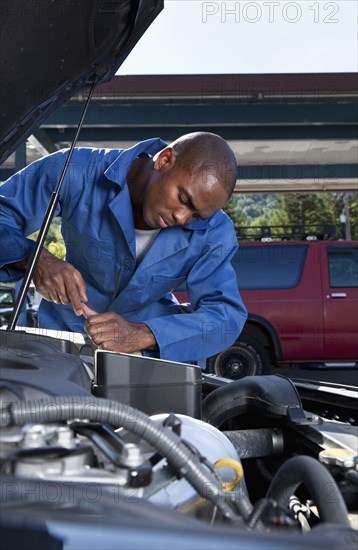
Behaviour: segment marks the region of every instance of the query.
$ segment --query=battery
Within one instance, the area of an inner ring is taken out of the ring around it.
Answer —
[[[149,357],[99,350],[95,351],[95,371],[92,391],[96,397],[101,397],[117,401],[131,406],[151,415],[162,413],[179,413],[201,419],[201,411],[202,371],[199,366],[190,364],[170,361]]]

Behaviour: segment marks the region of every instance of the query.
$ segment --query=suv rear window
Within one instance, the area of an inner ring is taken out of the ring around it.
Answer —
[[[329,267],[330,287],[358,287],[358,247],[351,248],[349,247],[328,247],[328,261]]]
[[[307,250],[307,245],[294,245],[286,246],[261,244],[257,246],[240,246],[238,251],[232,261],[237,277],[239,289],[264,289],[293,288],[299,283]]]

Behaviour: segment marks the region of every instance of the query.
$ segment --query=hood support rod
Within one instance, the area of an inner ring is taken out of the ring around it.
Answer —
[[[31,259],[26,269],[20,290],[6,330],[14,330],[16,326],[21,310],[25,301],[32,277],[41,252],[58,203],[60,198],[60,191],[80,132],[91,99],[99,77],[96,73],[90,89],[82,114],[65,163],[58,183],[56,189],[52,194],[50,199],[34,249]]]

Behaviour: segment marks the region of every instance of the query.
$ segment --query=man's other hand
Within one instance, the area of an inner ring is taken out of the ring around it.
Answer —
[[[86,305],[82,304],[83,313],[87,319],[84,327],[89,335],[93,342],[103,350],[114,351],[125,353],[133,353],[145,349],[156,349],[156,341],[154,335],[144,323],[133,323],[129,322],[119,315],[113,312],[97,313]]]
[[[76,268],[69,263],[58,259],[45,249],[42,249],[34,274],[33,279],[36,289],[46,300],[59,304],[67,304],[71,302],[76,315],[80,316],[83,312],[82,303],[87,301],[86,286],[81,274]]]

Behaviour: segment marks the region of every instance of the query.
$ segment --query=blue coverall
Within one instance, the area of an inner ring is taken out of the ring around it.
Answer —
[[[75,149],[61,190],[60,200],[56,212],[62,219],[62,232],[66,247],[66,260],[80,271],[87,286],[88,305],[98,312],[114,311],[132,322],[145,322],[156,338],[162,359],[181,361],[198,361],[215,354],[232,344],[242,330],[247,314],[239,294],[236,277],[231,260],[238,246],[232,222],[223,211],[219,211],[208,219],[195,221],[185,225],[162,229],[136,269],[134,225],[129,191],[125,180],[127,172],[133,160],[142,152],[152,155],[164,148],[167,144],[158,138],[152,138],[125,150],[79,148]],[[33,163],[7,180],[0,188],[0,241],[1,245],[0,282],[17,281],[24,273],[8,265],[29,256],[35,243],[25,237],[39,229],[51,194],[57,185],[68,151],[62,150]],[[85,333],[84,318],[75,315],[71,304],[60,305],[42,299],[39,312],[39,322],[41,327]],[[177,301],[171,292],[186,282],[193,313],[181,314]]]

